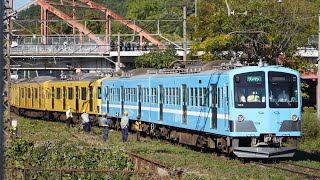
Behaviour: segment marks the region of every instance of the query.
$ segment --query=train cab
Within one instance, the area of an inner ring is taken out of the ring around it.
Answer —
[[[277,156],[282,153],[286,156],[293,156],[293,154],[285,151],[291,151],[294,147],[289,147],[281,153],[279,149],[270,149],[270,146],[277,147],[281,147],[284,138],[293,138],[293,141],[296,141],[297,137],[301,136],[301,103],[300,80],[298,72],[285,68],[268,66],[266,67],[257,67],[257,70],[253,72],[251,67],[250,72],[246,72],[244,67],[241,72],[236,71],[229,81],[233,83],[233,88],[229,94],[234,96],[231,101],[229,122],[230,130],[230,134],[233,138],[234,146],[240,144],[244,147],[239,148],[238,155],[252,157],[251,151],[256,151],[260,148],[261,155],[254,154],[259,157],[268,156]],[[268,148],[262,149],[267,146]]]

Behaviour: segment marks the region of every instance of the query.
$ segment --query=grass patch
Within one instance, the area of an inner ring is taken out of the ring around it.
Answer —
[[[183,178],[186,179],[248,179],[298,179],[298,176],[266,168],[259,167],[250,163],[244,164],[237,160],[229,160],[223,157],[216,156],[215,154],[196,151],[184,146],[171,144],[157,140],[153,140],[148,138],[141,138],[141,142],[137,142],[135,134],[129,134],[129,138],[127,143],[123,143],[121,139],[121,132],[110,130],[107,142],[102,142],[102,128],[97,127],[93,127],[91,133],[85,133],[81,130],[79,124],[69,129],[65,123],[25,119],[23,118],[18,118],[18,135],[29,142],[40,145],[48,142],[49,141],[58,144],[77,146],[104,148],[122,149],[130,151],[140,155],[144,157],[177,169],[182,169],[184,172]],[[318,167],[320,163],[312,159],[294,159],[298,163],[312,164]]]

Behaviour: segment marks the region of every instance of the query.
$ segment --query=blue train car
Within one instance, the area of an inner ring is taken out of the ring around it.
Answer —
[[[109,116],[114,117],[128,110],[130,120],[134,121],[137,115],[141,116],[143,131],[147,134],[158,136],[182,143],[207,148],[214,148],[226,153],[232,153],[239,157],[246,158],[269,158],[292,157],[295,151],[297,138],[301,135],[301,98],[299,73],[291,69],[274,66],[250,66],[233,69],[222,69],[218,68],[197,73],[181,73],[171,74],[157,73],[153,74],[149,73],[124,78],[116,77],[102,81],[102,112],[107,112]],[[284,139],[292,139],[292,146],[288,147],[283,146]]]

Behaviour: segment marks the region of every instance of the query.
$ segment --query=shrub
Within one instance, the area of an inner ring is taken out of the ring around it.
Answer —
[[[6,149],[5,153],[6,163],[6,167],[13,167],[20,168],[31,167],[47,169],[96,169],[119,170],[133,170],[133,167],[127,154],[118,148],[101,149],[94,147],[79,147],[71,145],[66,145],[59,143],[47,142],[43,144],[37,145],[32,144],[21,138],[13,138],[10,144],[10,148]],[[93,179],[106,179],[106,177],[113,179],[124,175],[122,174],[107,174],[99,173],[101,174],[79,173],[64,173],[64,177],[68,176],[72,179],[86,179],[89,177]],[[58,178],[58,174],[54,175],[53,173],[46,171],[42,172],[31,172],[27,175],[32,179],[54,179]],[[15,177],[19,179],[19,175]]]
[[[316,139],[316,138],[320,137],[320,120],[318,119],[317,118],[316,114],[309,111],[305,111],[302,116],[302,134],[303,132],[302,140],[312,139]]]

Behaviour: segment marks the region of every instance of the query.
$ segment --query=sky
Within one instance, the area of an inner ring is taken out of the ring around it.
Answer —
[[[13,0],[13,4],[14,10],[16,10],[25,5],[29,3],[30,2],[32,1],[30,0]]]

